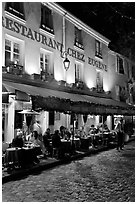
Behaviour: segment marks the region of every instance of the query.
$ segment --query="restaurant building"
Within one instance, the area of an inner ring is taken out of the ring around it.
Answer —
[[[42,134],[49,126],[52,132],[57,129],[62,125],[70,129],[73,124],[76,129],[84,126],[85,130],[89,128],[93,123],[96,126],[106,120],[109,130],[113,129],[114,123],[114,115],[124,115],[130,117],[134,115],[134,106],[133,93],[129,95],[129,79],[131,79],[133,85],[134,79],[133,75],[134,69],[134,63],[122,56],[110,50],[108,47],[110,41],[106,38],[91,28],[62,8],[57,3],[49,2],[44,3],[40,2],[3,2],[2,5],[2,94],[2,119],[3,141],[11,142],[14,137],[16,128],[23,128],[23,121],[29,126],[32,121],[34,116],[21,114],[19,112],[23,110],[34,110],[40,113],[34,117],[39,120],[42,128]]]

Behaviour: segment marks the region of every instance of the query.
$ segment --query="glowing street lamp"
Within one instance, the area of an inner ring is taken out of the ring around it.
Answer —
[[[62,57],[66,59],[63,61],[64,67],[66,71],[68,70],[70,65],[70,61],[67,57],[68,54],[65,50],[62,54]],[[65,58],[64,56],[65,54]]]

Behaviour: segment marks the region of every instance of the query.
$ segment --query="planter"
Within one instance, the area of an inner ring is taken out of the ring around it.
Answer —
[[[7,73],[7,68],[3,66],[2,67],[2,73]]]
[[[41,79],[40,74],[35,74],[35,73],[31,75],[31,79],[36,80]]]

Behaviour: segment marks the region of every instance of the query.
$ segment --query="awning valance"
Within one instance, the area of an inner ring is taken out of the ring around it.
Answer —
[[[134,115],[134,106],[121,102],[113,100],[113,99],[102,98],[86,95],[77,94],[69,93],[61,91],[53,90],[45,88],[33,86],[32,85],[22,84],[11,82],[4,81],[3,84],[6,88],[12,90],[12,89],[20,91],[26,93],[31,96],[34,103],[35,108],[41,107],[43,109],[49,109],[66,112],[68,111],[80,113],[104,114],[120,114],[120,113],[124,115]]]

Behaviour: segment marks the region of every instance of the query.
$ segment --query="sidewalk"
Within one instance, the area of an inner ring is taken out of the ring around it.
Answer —
[[[48,157],[45,159],[42,157],[38,159],[40,159],[40,163],[35,165],[28,168],[22,169],[16,169],[10,172],[7,172],[7,170],[5,167],[2,171],[2,183],[5,183],[14,180],[20,179],[27,176],[31,174],[35,174],[47,169],[52,168],[59,165],[68,163],[74,160],[82,158],[89,155],[98,153],[102,151],[104,151],[115,148],[115,144],[112,144],[112,145],[108,147],[106,146],[101,146],[97,148],[94,148],[90,147],[89,150],[85,151],[84,150],[76,151],[75,155],[72,156],[68,158],[62,160],[58,160],[54,158]],[[133,136],[127,143],[131,141],[134,141],[135,139]]]

